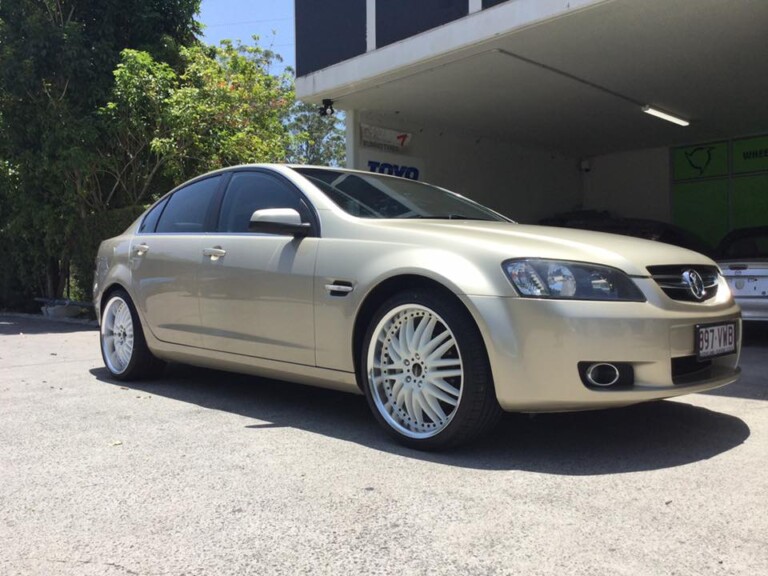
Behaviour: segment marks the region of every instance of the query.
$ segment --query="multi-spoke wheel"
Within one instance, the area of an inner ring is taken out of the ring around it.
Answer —
[[[133,380],[152,375],[162,369],[163,363],[152,355],[146,344],[138,316],[128,294],[121,290],[116,290],[109,298],[102,312],[100,335],[102,356],[105,364],[113,377],[120,380]]]
[[[484,346],[478,330],[465,310],[458,303],[443,295],[430,295],[419,292],[405,292],[395,296],[382,305],[372,322],[367,334],[362,358],[367,397],[378,420],[399,439],[410,446],[427,449],[454,445],[468,440],[489,427],[495,420],[500,410],[496,401]]]

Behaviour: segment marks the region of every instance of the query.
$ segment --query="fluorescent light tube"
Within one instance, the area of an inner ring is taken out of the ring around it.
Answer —
[[[675,116],[652,107],[648,105],[642,107],[642,111],[646,113],[657,117],[681,126],[688,126],[690,122],[681,118]]]

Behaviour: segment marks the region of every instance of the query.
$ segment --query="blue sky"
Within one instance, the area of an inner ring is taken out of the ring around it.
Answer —
[[[202,0],[201,9],[198,19],[205,27],[203,31],[205,41],[210,44],[218,44],[221,39],[241,40],[245,43],[251,43],[251,36],[255,34],[260,37],[260,46],[271,49],[282,56],[283,62],[281,66],[276,66],[275,72],[280,72],[285,65],[295,68],[294,0]]]

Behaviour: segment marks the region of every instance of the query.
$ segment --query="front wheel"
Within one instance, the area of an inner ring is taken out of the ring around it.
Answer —
[[[151,353],[147,346],[138,315],[128,294],[122,290],[116,290],[110,296],[103,310],[100,329],[100,341],[103,360],[112,377],[119,380],[136,380],[157,375],[162,371],[164,364]]]
[[[447,295],[416,291],[398,293],[383,304],[371,322],[364,341],[361,362],[365,393],[371,408],[378,421],[402,443],[414,448],[427,450],[455,446],[475,438],[495,424],[501,412],[497,402],[484,343],[474,322],[462,305]]]

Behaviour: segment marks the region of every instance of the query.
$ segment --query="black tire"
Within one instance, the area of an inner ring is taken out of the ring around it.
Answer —
[[[446,449],[470,442],[488,432],[498,421],[502,413],[497,401],[487,353],[479,330],[464,306],[449,294],[415,289],[395,294],[382,304],[369,323],[360,355],[360,380],[371,410],[381,426],[402,444],[420,450]]]
[[[100,325],[100,347],[104,364],[114,379],[122,381],[140,380],[160,376],[166,364],[154,356],[147,346],[139,316],[129,295],[123,289],[117,289],[110,294],[103,307]],[[129,329],[132,340],[131,348],[125,345]]]

